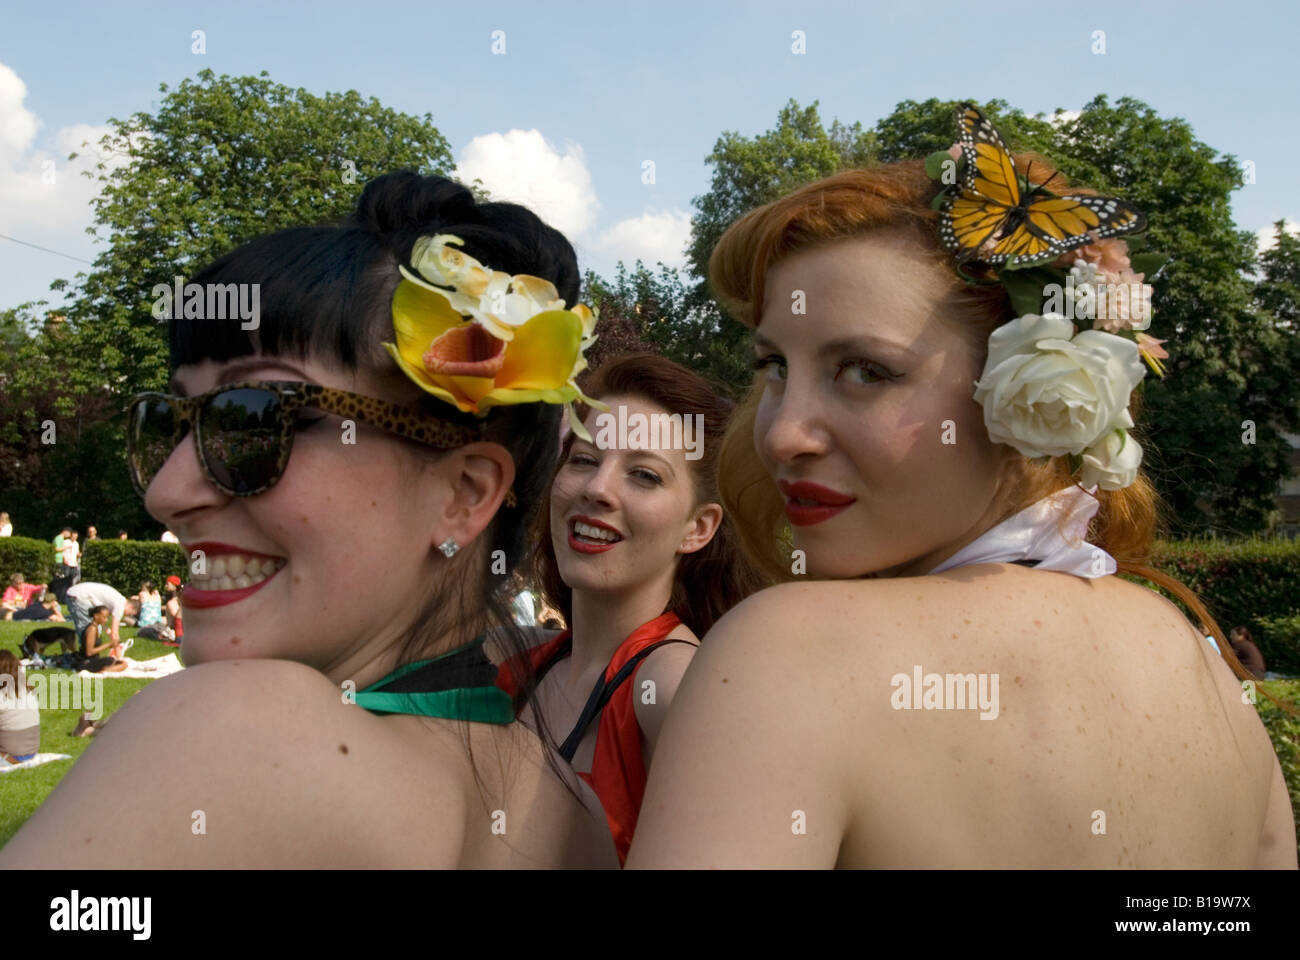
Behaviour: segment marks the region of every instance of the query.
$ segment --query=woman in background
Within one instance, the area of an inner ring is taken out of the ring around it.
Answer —
[[[110,616],[110,608],[103,604],[94,606],[89,612],[90,621],[78,639],[78,654],[75,665],[77,670],[87,670],[93,673],[119,672],[128,668],[124,658],[125,653],[123,644],[113,639],[106,629]]]
[[[40,750],[40,717],[38,699],[29,693],[29,686],[19,659],[12,652],[0,650],[0,762],[18,764],[34,758]]]
[[[596,371],[587,389],[608,411],[589,410],[584,422],[591,440],[570,434],[551,486],[550,507],[539,537],[538,569],[546,600],[559,609],[571,627],[532,652],[534,668],[542,678],[537,693],[546,728],[565,738],[560,752],[600,797],[621,861],[634,834],[646,778],[664,718],[702,635],[724,612],[763,584],[738,550],[733,529],[719,504],[716,483],[717,456],[731,407],[697,374],[664,358],[642,353],[608,361]],[[520,687],[505,670],[502,685],[513,692]],[[622,436],[618,424],[632,426]]]
[[[172,634],[172,639],[161,641],[167,645],[179,646],[184,634],[182,607],[179,594],[181,582],[179,577],[172,575],[167,578],[164,589],[166,594],[164,605],[166,624]]]
[[[12,574],[10,581],[10,585],[6,588],[0,601],[0,607],[4,612],[4,619],[9,620],[32,604],[35,598],[43,595],[46,591],[46,584],[30,584],[25,581],[25,575],[20,572]]]
[[[139,610],[137,624],[139,628],[138,636],[155,640],[166,640],[173,639],[174,635],[163,620],[162,605],[162,598],[151,581],[144,581],[137,596],[139,603]]]

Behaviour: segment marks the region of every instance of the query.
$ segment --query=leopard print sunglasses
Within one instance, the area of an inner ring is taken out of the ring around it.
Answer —
[[[481,431],[442,420],[411,408],[333,388],[296,381],[243,381],[223,385],[196,398],[153,392],[142,393],[133,398],[128,409],[127,447],[129,471],[135,491],[144,499],[148,487],[190,428],[195,432],[195,448],[201,468],[210,482],[228,496],[247,497],[266,492],[278,482],[287,467],[296,429],[301,428],[295,414],[305,407],[361,421],[396,435],[438,449],[451,449],[482,439]],[[513,498],[513,490],[507,495],[507,506]]]

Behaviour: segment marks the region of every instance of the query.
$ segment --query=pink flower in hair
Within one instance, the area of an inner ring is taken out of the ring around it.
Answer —
[[[1106,238],[1070,251],[1057,260],[1056,265],[1068,269],[1076,260],[1081,259],[1096,266],[1099,274],[1109,275],[1115,278],[1114,282],[1121,282],[1119,278],[1125,275],[1131,276],[1132,272],[1127,245],[1124,241],[1112,238]]]
[[[1084,263],[1092,268],[1093,277],[1086,281],[1092,283],[1097,291],[1095,328],[1116,334],[1124,329],[1145,330],[1150,326],[1152,286],[1144,283],[1144,275],[1133,272],[1127,245],[1123,240],[1106,238],[1076,249],[1058,259],[1057,265]]]

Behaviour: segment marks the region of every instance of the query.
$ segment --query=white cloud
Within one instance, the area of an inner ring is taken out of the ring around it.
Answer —
[[[0,63],[0,230],[12,232],[33,228],[45,231],[74,227],[77,233],[91,222],[92,213],[89,203],[99,192],[99,182],[81,176],[81,171],[92,168],[98,158],[98,151],[93,147],[82,149],[84,140],[95,144],[109,129],[106,125],[74,124],[60,128],[50,137],[37,137],[42,124],[38,117],[24,106],[28,87],[10,67]],[[82,155],[70,162],[66,158],[74,150]],[[114,157],[114,166],[123,160]]]
[[[23,106],[27,91],[26,85],[12,69],[0,62],[0,161],[4,161],[27,150],[34,139],[39,122],[34,114]]]
[[[613,262],[622,259],[630,268],[638,258],[652,268],[659,261],[670,267],[683,267],[686,262],[685,250],[690,234],[690,214],[679,210],[660,212],[650,210],[640,216],[620,221],[602,233],[594,245],[602,260]]]
[[[1077,120],[1081,115],[1081,111],[1064,110],[1047,119],[1052,126],[1060,126]]]
[[[1271,223],[1268,227],[1256,231],[1258,251],[1261,253],[1276,246],[1276,230]],[[1294,236],[1300,236],[1300,223],[1289,219],[1285,221],[1285,232]]]
[[[578,251],[580,266],[608,272],[620,258],[630,267],[638,258],[651,267],[661,261],[669,266],[685,266],[685,248],[690,234],[690,215],[679,210],[663,211],[648,209],[639,216],[622,220],[603,230],[596,229],[600,206],[581,145],[566,142],[562,151],[549,144],[539,130],[511,130],[505,133],[489,133],[474,138],[457,153],[456,178],[467,183],[478,177],[494,199],[522,203],[568,237]]]
[[[566,142],[563,154],[550,145],[538,130],[512,130],[506,133],[490,133],[473,138],[460,152],[455,177],[465,183],[480,179],[493,199],[520,203],[528,207],[546,222],[571,238],[592,228],[599,206],[581,145]]]

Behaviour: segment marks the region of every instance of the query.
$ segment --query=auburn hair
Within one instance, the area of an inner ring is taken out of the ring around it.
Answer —
[[[1000,283],[968,283],[956,274],[953,255],[940,242],[937,211],[930,206],[943,186],[925,174],[924,161],[912,160],[841,172],[812,183],[744,215],[725,232],[712,252],[708,271],[716,300],[737,320],[753,329],[763,316],[768,271],[775,264],[798,252],[880,231],[894,231],[941,267],[934,276],[946,277],[941,316],[950,318],[970,337],[981,367],[986,357],[988,337],[996,327],[1016,318],[1006,291]],[[741,547],[763,573],[777,582],[792,580],[789,535],[782,496],[754,449],[753,430],[763,385],[756,382],[739,406],[722,445],[719,485],[725,511],[736,519]],[[1188,587],[1149,566],[1152,545],[1160,519],[1161,504],[1151,481],[1140,470],[1134,483],[1120,490],[1096,490],[1099,508],[1090,525],[1088,539],[1115,557],[1120,571],[1145,577],[1171,591],[1210,627],[1224,657],[1242,680],[1248,677],[1219,626]],[[1008,461],[1002,520],[1046,496],[1075,484],[1066,457],[1057,457],[1040,466],[1017,454]],[[1052,180],[1053,192],[1095,196],[1091,189],[1070,186],[1049,160],[1033,152],[1015,155],[1018,170],[1032,170],[1034,184]],[[976,280],[994,280],[993,272],[973,266],[966,270]],[[1136,391],[1130,401],[1129,412],[1137,424],[1140,402]],[[1140,428],[1129,431],[1140,438]]]
[[[594,371],[583,392],[594,399],[615,396],[636,398],[661,407],[670,414],[703,415],[704,432],[698,459],[687,461],[694,488],[694,506],[721,502],[717,477],[721,444],[734,405],[697,373],[668,359],[649,353],[634,353],[609,360]],[[735,519],[726,513],[709,543],[699,550],[679,556],[668,608],[676,612],[686,626],[702,637],[724,613],[752,593],[769,584],[739,546]],[[545,503],[537,516],[533,540],[536,544],[533,573],[546,600],[572,622],[572,591],[561,579],[551,537],[550,511]],[[575,435],[568,434],[552,482],[568,456]],[[585,417],[587,409],[581,404],[579,412]]]
[[[13,680],[13,689],[16,694],[21,694],[23,685],[23,674],[21,662],[15,654],[5,650],[0,650],[0,675],[9,675]],[[31,689],[31,682],[29,679],[26,684],[26,689]]]

